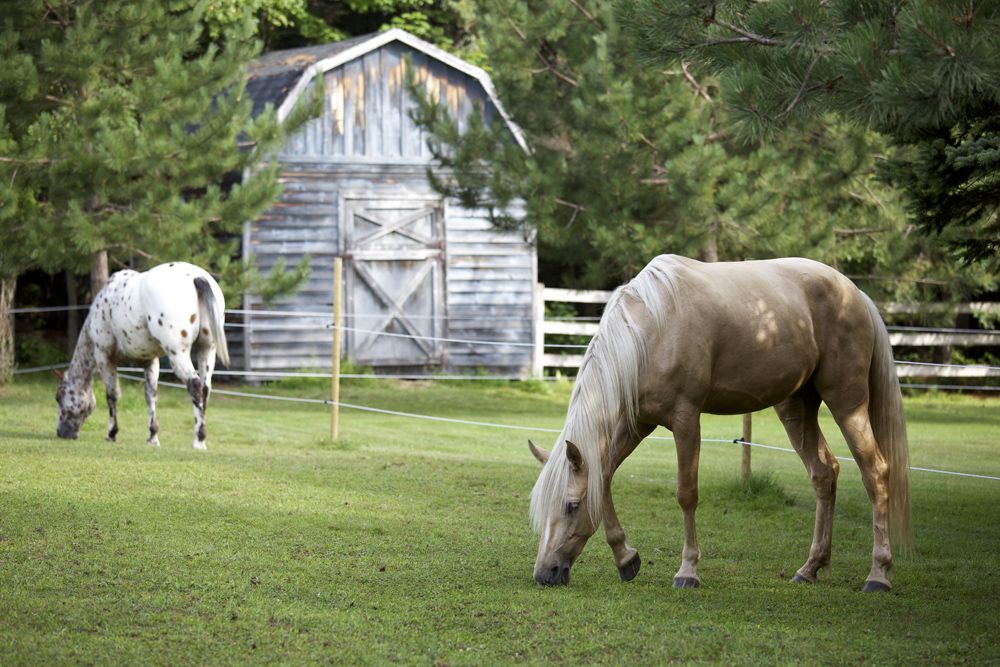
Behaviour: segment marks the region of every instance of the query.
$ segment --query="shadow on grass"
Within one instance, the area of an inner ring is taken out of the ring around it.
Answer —
[[[795,495],[789,492],[777,481],[772,473],[766,472],[752,472],[745,481],[733,479],[716,487],[713,491],[718,500],[740,501],[751,505],[756,508],[772,507],[778,509],[795,505],[797,500]]]
[[[50,433],[46,431],[38,432],[17,431],[7,430],[0,430],[0,439],[14,439],[38,441],[50,441],[55,442],[58,440],[53,426]]]

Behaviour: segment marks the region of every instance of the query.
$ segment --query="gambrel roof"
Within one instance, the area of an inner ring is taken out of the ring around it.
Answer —
[[[387,31],[359,36],[335,43],[273,52],[262,55],[251,64],[248,75],[247,91],[254,101],[254,115],[259,114],[269,102],[277,109],[279,120],[283,120],[318,73],[324,73],[352,61],[393,42],[399,42],[471,77],[479,83],[522,149],[528,150],[522,129],[508,116],[499,99],[488,74],[482,69],[450,54],[439,48],[400,29],[391,29]]]

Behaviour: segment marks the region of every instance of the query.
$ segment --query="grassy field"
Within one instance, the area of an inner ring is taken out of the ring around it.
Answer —
[[[748,492],[737,483],[740,449],[728,443],[703,445],[698,533],[703,551],[700,590],[672,590],[682,539],[680,513],[673,498],[676,466],[670,441],[647,441],[624,465],[616,477],[616,505],[630,540],[644,558],[638,578],[621,584],[601,534],[595,535],[575,567],[570,587],[540,589],[530,578],[537,542],[527,525],[527,497],[539,469],[525,446],[528,435],[550,447],[553,435],[420,420],[343,410],[340,441],[329,443],[328,407],[214,395],[209,411],[209,451],[191,450],[191,409],[182,391],[161,389],[161,449],[145,446],[145,409],[140,386],[124,382],[119,443],[104,442],[104,399],[76,442],[55,439],[54,382],[25,376],[0,392],[0,664],[354,664],[639,663],[1000,663],[1000,481],[913,472],[916,553],[898,560],[891,595],[859,593],[870,563],[870,507],[853,463],[843,466],[834,529],[833,568],[811,587],[787,581],[807,555],[813,518],[813,492],[794,454],[755,449],[756,484]],[[568,396],[567,386],[368,382],[344,386],[344,402],[439,416],[544,428],[560,428]],[[1000,476],[1000,403],[941,395],[907,399],[912,465]],[[755,441],[788,446],[772,412],[755,417]],[[705,417],[703,437],[732,439],[740,433],[740,418]],[[288,396],[324,397],[323,383],[287,382],[265,390]],[[838,455],[847,450],[827,418],[825,429]]]

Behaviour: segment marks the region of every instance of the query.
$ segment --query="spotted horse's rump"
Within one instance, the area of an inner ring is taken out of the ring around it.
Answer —
[[[144,364],[149,424],[148,445],[159,446],[156,404],[160,357],[166,355],[176,376],[186,385],[194,405],[195,427],[193,448],[206,449],[205,412],[217,353],[224,365],[229,363],[224,327],[224,298],[216,281],[202,268],[182,261],[159,265],[143,273],[130,270],[117,271],[95,298],[82,328],[70,366],[61,379],[56,395],[59,411],[56,434],[62,438],[76,438],[81,427],[96,405],[93,390],[93,377],[98,374],[105,386],[110,418],[107,440],[114,441],[118,432],[116,406],[120,391],[116,365],[125,361]]]

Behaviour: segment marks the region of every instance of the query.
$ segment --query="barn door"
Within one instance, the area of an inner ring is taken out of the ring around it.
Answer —
[[[440,341],[427,339],[441,336],[444,313],[443,280],[444,256],[443,209],[440,201],[397,199],[345,199],[346,280],[348,324],[355,329],[347,335],[349,358],[356,363],[377,366],[405,366],[438,364],[442,362],[442,346]]]

